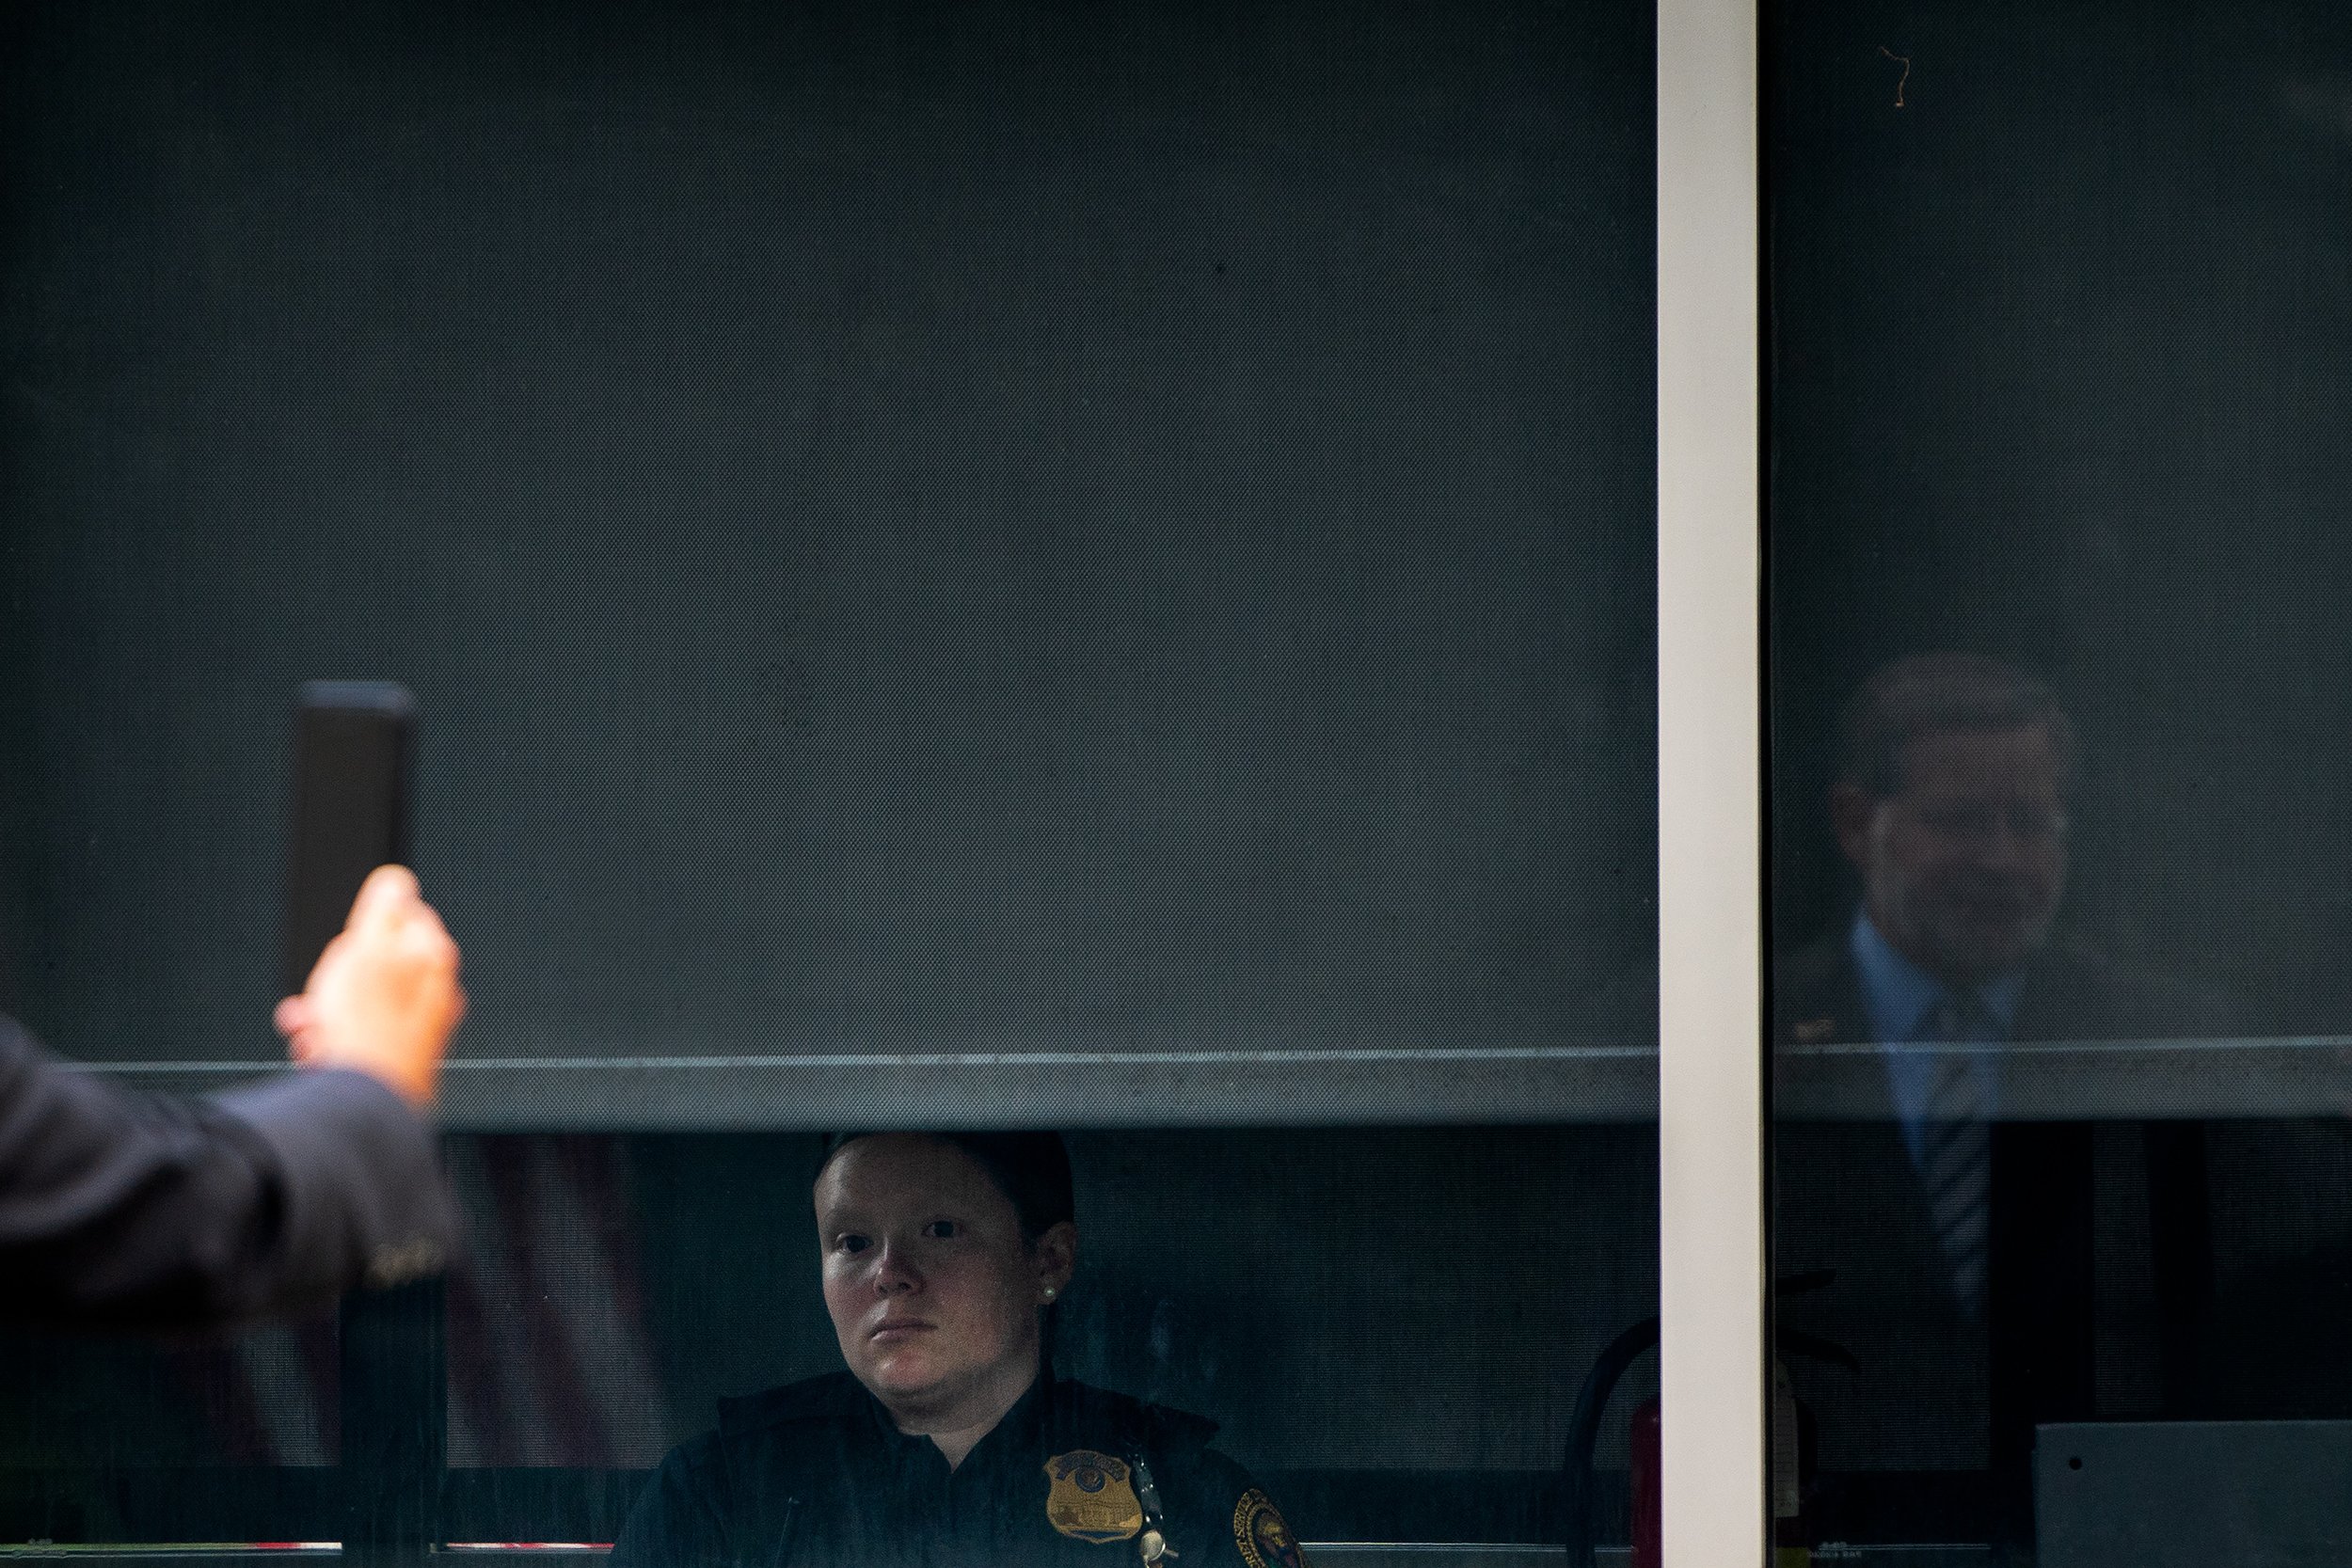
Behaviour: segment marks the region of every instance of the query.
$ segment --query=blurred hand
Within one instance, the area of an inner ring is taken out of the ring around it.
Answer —
[[[278,1003],[274,1021],[296,1064],[314,1067],[347,1067],[374,1075],[421,1111],[432,1103],[448,1041],[466,1011],[467,998],[458,979],[460,950],[405,867],[386,864],[372,872],[356,898],[344,928],[324,950],[302,992]]]

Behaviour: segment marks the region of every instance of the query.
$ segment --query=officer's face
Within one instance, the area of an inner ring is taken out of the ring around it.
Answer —
[[[911,1430],[954,1430],[963,1419],[996,1415],[1034,1376],[1039,1349],[1039,1308],[1069,1278],[1075,1231],[1061,1224],[1033,1245],[1024,1242],[1013,1206],[976,1164],[952,1144],[913,1133],[863,1137],[848,1145],[824,1169],[815,1190],[825,1298],[843,1355],[854,1375],[896,1415],[922,1422]]]
[[[2065,883],[2066,823],[2058,754],[2047,725],[2033,723],[2004,730],[1961,730],[1924,735],[1905,747],[1898,792],[1876,799],[1845,785],[1832,800],[1842,847],[1860,872],[1868,911],[1898,950],[1941,978],[1973,984],[2017,964],[2046,941]]]

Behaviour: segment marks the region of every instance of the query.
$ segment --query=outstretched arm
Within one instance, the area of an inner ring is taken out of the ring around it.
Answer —
[[[421,1109],[430,1102],[446,1042],[464,1008],[455,946],[402,868],[375,872],[301,995],[280,1005],[278,1019],[296,1059],[314,1069],[204,1101],[132,1094],[50,1058],[13,1022],[0,1018],[0,1315],[65,1324],[178,1328],[234,1323],[319,1304],[356,1283],[391,1284],[438,1268],[453,1241],[453,1219]]]

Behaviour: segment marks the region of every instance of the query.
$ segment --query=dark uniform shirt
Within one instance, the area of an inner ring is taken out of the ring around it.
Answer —
[[[1123,1568],[1141,1561],[1146,1471],[1175,1568],[1301,1568],[1302,1559],[1283,1519],[1238,1465],[1207,1447],[1213,1421],[1044,1375],[954,1469],[929,1436],[900,1433],[881,1404],[846,1371],[721,1403],[719,1429],[674,1449],[633,1508],[612,1557],[612,1568],[952,1568],[972,1564],[1023,1564],[1029,1568]]]

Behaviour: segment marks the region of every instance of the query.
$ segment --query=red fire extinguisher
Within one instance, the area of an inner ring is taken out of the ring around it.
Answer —
[[[1597,1504],[1593,1459],[1603,1413],[1616,1384],[1634,1360],[1658,1343],[1659,1321],[1651,1319],[1627,1329],[1601,1351],[1580,1390],[1570,1420],[1564,1473],[1566,1568],[1594,1568]],[[1809,1523],[1804,1515],[1804,1496],[1813,1466],[1812,1414],[1798,1401],[1785,1366],[1776,1354],[1773,1362],[1772,1498],[1773,1516],[1774,1568],[1810,1568]],[[1659,1400],[1644,1401],[1632,1415],[1629,1431],[1631,1541],[1633,1568],[1662,1568],[1661,1414]],[[1783,1326],[1774,1332],[1778,1351],[1860,1370],[1856,1358],[1840,1346]],[[1775,1291],[1781,1300],[1824,1288],[1836,1280],[1832,1271],[1781,1278]]]

